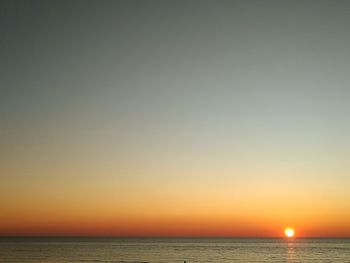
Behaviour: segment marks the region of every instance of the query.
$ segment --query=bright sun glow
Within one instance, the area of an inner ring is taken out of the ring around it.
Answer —
[[[286,228],[285,231],[285,235],[290,238],[294,236],[295,234],[295,233],[294,229],[290,228]]]

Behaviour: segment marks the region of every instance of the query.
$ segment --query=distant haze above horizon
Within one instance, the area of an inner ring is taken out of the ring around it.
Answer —
[[[0,172],[0,236],[23,235],[144,236],[250,236],[260,237],[283,236],[285,227],[294,227],[297,237],[350,237],[350,1],[53,1],[16,1],[2,1],[0,16],[1,93]]]

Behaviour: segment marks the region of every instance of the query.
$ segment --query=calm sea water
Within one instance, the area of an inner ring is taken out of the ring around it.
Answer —
[[[159,263],[164,262],[183,263],[186,259],[187,263],[210,262],[220,263],[247,262],[333,262],[350,263],[350,239],[296,239],[289,242],[283,239],[274,239],[262,238],[258,239],[248,238],[198,238],[194,239],[188,238],[0,238],[0,262],[43,262],[47,263],[84,262],[138,263],[142,262]]]

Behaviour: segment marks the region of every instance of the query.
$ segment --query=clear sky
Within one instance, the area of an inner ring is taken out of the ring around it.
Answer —
[[[0,15],[0,108],[1,112],[0,149],[0,235],[106,235],[137,236],[281,236],[285,226],[295,227],[298,236],[350,236],[350,1],[233,1],[2,1]]]

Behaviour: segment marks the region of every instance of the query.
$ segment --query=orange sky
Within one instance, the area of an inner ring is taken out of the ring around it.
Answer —
[[[25,184],[17,183],[17,192],[10,188],[2,193],[1,204],[0,235],[74,235],[97,236],[283,236],[284,227],[291,226],[295,228],[299,237],[318,236],[334,236],[345,237],[350,235],[349,215],[346,199],[338,201],[341,192],[334,196],[318,186],[311,191],[313,186],[301,178],[302,185],[296,179],[288,182],[288,187],[296,190],[290,191],[285,188],[285,180],[275,180],[274,184],[255,177],[256,182],[252,183],[251,178],[242,179],[234,183],[228,178],[222,182],[218,182],[215,178],[205,179],[203,170],[200,178],[188,176],[185,181],[191,185],[182,184],[177,180],[184,180],[176,177],[162,182],[155,188],[155,182],[144,182],[138,185],[133,181],[124,183],[124,189],[111,177],[101,177],[86,181],[82,184],[78,181],[71,180],[69,184],[65,184],[67,179],[53,182],[46,180],[46,188],[41,188],[41,185],[33,182]],[[136,187],[131,189],[130,183]]]
[[[350,235],[350,218],[348,181],[346,165],[338,162],[331,163],[297,162],[290,163],[276,162],[275,158],[259,155],[248,160],[245,156],[235,157],[240,161],[220,160],[215,157],[215,152],[208,156],[199,153],[190,160],[175,153],[168,153],[168,160],[153,148],[156,162],[140,152],[123,158],[139,157],[137,165],[131,165],[127,159],[115,163],[106,161],[111,157],[105,156],[106,160],[94,164],[92,157],[80,155],[75,164],[67,160],[76,157],[67,153],[65,164],[55,162],[58,154],[49,152],[37,160],[25,155],[23,151],[16,156],[17,163],[9,162],[1,168],[9,177],[1,182],[3,189],[0,194],[0,235],[100,235],[133,236],[283,236],[284,227],[290,226],[295,228],[298,236],[335,236],[344,237]],[[22,180],[17,179],[23,174]]]

